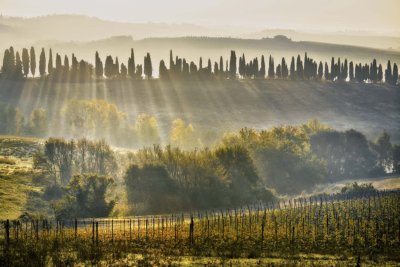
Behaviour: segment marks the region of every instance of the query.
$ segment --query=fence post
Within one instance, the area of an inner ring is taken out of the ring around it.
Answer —
[[[75,217],[74,224],[74,230],[75,240],[77,237],[77,220]]]
[[[6,246],[8,246],[10,242],[9,235],[9,228],[10,226],[8,218],[5,223],[5,232]]]

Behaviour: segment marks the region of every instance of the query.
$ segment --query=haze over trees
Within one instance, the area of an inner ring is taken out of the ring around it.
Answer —
[[[375,59],[369,64],[358,63],[351,61],[332,58],[329,68],[327,63],[317,62],[305,53],[303,61],[298,54],[296,60],[292,57],[289,70],[285,57],[276,65],[273,56],[269,55],[268,68],[267,70],[263,54],[260,60],[256,58],[247,62],[244,54],[237,59],[235,51],[231,51],[230,59],[226,63],[226,68],[224,68],[223,58],[213,64],[209,58],[207,62],[207,66],[203,67],[201,56],[198,67],[194,61],[189,62],[184,58],[174,57],[171,49],[169,69],[167,67],[164,60],[160,60],[158,71],[159,78],[164,80],[177,79],[215,79],[235,79],[239,77],[243,79],[277,79],[306,80],[320,80],[324,79],[330,81],[370,82],[374,83],[383,82],[393,85],[397,84],[399,77],[398,67],[396,63],[392,65],[389,59],[383,76],[383,68]],[[120,78],[142,79],[142,74],[147,79],[153,79],[153,67],[150,52],[144,58],[143,65],[135,65],[134,52],[132,48],[127,64],[119,62],[118,57],[107,56],[104,65],[98,52],[95,52],[95,67],[83,60],[78,61],[73,53],[71,60],[72,64],[70,69],[68,56],[66,55],[62,66],[60,55],[56,54],[56,65],[54,69],[52,52],[50,48],[48,61],[46,63],[46,52],[42,48],[39,61],[39,76],[62,82],[87,82],[97,78]],[[29,75],[29,63],[31,71],[30,75],[34,77],[36,65],[35,52],[32,46],[29,54],[25,47],[22,51],[22,61],[18,51],[14,52],[13,46],[4,51],[3,63],[1,77],[12,79],[20,79]]]

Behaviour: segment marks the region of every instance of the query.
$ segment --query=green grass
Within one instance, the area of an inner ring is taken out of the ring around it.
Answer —
[[[40,148],[41,144],[39,139],[10,136],[0,136],[0,219],[15,219],[27,211],[30,214],[42,214],[47,212],[48,208],[40,198],[43,188],[35,184],[32,180],[36,172],[32,169],[32,157]]]

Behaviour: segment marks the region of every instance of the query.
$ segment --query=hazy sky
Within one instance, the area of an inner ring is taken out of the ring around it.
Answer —
[[[352,30],[371,31],[379,33],[392,33],[400,34],[400,0],[199,0],[195,1],[187,0],[58,0],[0,0],[0,11],[3,15],[16,16],[35,16],[53,14],[80,14],[98,17],[109,20],[128,22],[156,22],[179,23],[190,23],[202,25],[219,25],[252,28],[256,29],[271,28],[285,28],[309,30],[322,30],[329,31]]]

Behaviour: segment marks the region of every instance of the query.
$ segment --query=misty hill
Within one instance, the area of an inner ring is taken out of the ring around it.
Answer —
[[[3,80],[0,89],[0,102],[7,103],[18,107],[27,117],[34,108],[43,107],[48,111],[53,123],[60,122],[57,115],[69,99],[102,99],[115,104],[133,120],[140,112],[156,116],[165,139],[172,121],[177,118],[181,118],[193,124],[195,128],[203,132],[219,133],[246,127],[265,128],[278,125],[303,123],[310,119],[316,118],[339,130],[353,128],[365,133],[372,140],[385,129],[396,142],[400,140],[400,88],[381,84],[338,83],[326,82],[274,80],[238,80],[210,81],[206,80],[188,81],[170,81],[154,80],[150,81],[118,80],[107,80],[84,84],[80,83],[58,84],[54,82],[28,79],[20,82]],[[50,135],[62,132],[62,128],[50,128]]]
[[[220,54],[225,57],[229,55],[230,50],[235,49],[239,53],[245,52],[249,57],[272,54],[276,59],[283,56],[288,57],[307,52],[314,58],[318,60],[329,61],[332,56],[368,62],[375,58],[383,63],[390,59],[398,63],[400,62],[400,51],[365,48],[359,47],[399,48],[400,44],[400,38],[394,37],[369,36],[357,34],[310,34],[289,30],[268,30],[254,34],[242,33],[238,30],[215,28],[210,28],[189,24],[141,23],[126,23],[107,21],[96,18],[78,15],[53,15],[29,18],[9,17],[0,17],[0,49],[4,49],[12,45],[18,50],[24,47],[34,46],[38,49],[42,47],[53,48],[57,53],[66,54],[74,53],[79,57],[92,62],[94,58],[94,51],[98,50],[105,59],[106,54],[117,56],[123,61],[125,61],[131,47],[135,48],[138,58],[142,59],[146,52],[151,52],[154,60],[167,59],[169,50],[173,49],[179,55],[197,62],[199,56],[218,61]],[[284,37],[272,38],[277,35],[283,35],[288,37]],[[358,46],[341,45],[337,43],[349,44]],[[200,38],[205,35],[211,38]],[[0,52],[0,61],[3,56]],[[377,44],[381,41],[385,44]]]
[[[284,35],[289,37],[293,40],[298,41],[321,42],[336,44],[343,44],[357,46],[362,46],[374,48],[385,49],[389,49],[400,50],[400,37],[396,36],[384,36],[373,34],[366,32],[340,32],[318,33],[314,33],[298,31],[286,29],[267,29],[262,31],[241,35],[242,38],[259,39],[269,37],[273,37],[277,35]]]

